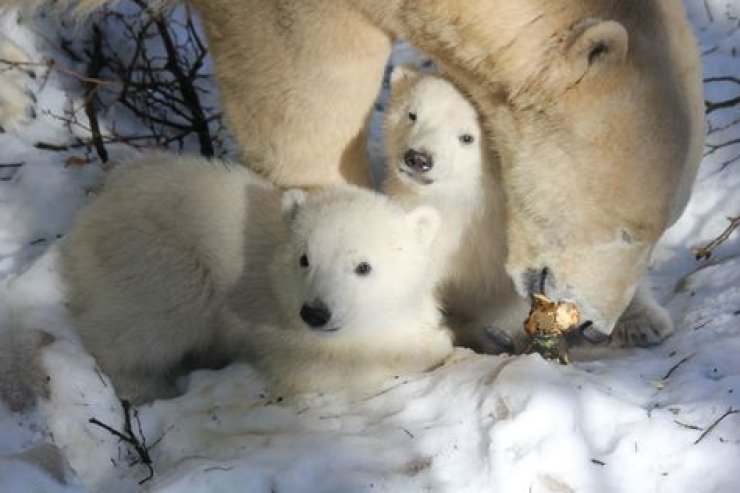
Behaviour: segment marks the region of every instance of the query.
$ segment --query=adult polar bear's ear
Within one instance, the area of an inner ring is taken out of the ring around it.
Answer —
[[[306,201],[307,196],[306,192],[300,189],[289,189],[283,193],[281,201],[282,211],[285,222],[289,224],[293,222],[297,215],[300,209]]]
[[[408,213],[407,219],[410,223],[412,229],[423,246],[428,247],[436,237],[439,231],[441,222],[440,214],[437,209],[429,206],[420,206]]]
[[[574,28],[574,36],[567,50],[567,56],[577,72],[583,74],[589,70],[611,64],[625,62],[628,48],[628,32],[621,23],[611,20],[587,19]]]

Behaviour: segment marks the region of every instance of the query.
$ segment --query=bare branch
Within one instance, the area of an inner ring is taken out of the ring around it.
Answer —
[[[734,106],[740,104],[740,96],[731,99],[715,102],[709,101],[705,101],[706,114],[709,114],[717,110]]]
[[[695,445],[702,441],[720,422],[729,416],[736,413],[740,412],[740,410],[730,407],[730,408],[703,431],[703,432],[697,439],[694,443]]]
[[[85,112],[89,121],[93,144],[102,163],[108,162],[108,153],[103,142],[101,135],[100,127],[97,115],[96,104],[97,99],[96,94],[97,88],[96,84],[86,80],[85,85]],[[93,49],[87,71],[90,79],[96,79],[100,73],[104,63],[102,52],[102,41],[99,26],[93,24]]]
[[[740,137],[733,139],[717,144],[706,143],[705,145],[708,149],[704,154],[705,157],[715,153],[719,150],[733,145],[740,144]]]
[[[705,78],[703,80],[704,83],[725,82],[731,82],[736,84],[740,84],[740,78],[732,76],[718,76]]]
[[[740,224],[740,214],[739,216],[726,218],[731,222],[724,231],[720,235],[703,247],[696,247],[691,250],[697,260],[706,260],[710,258],[714,250],[725,241],[727,240],[732,233]]]

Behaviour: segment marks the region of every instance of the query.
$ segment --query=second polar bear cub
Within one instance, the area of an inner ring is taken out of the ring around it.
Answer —
[[[439,208],[443,215],[443,233],[437,236],[434,253],[443,270],[438,291],[457,343],[485,351],[514,348],[497,346],[483,328],[493,321],[502,322],[502,306],[511,312],[512,326],[519,326],[526,315],[526,306],[517,297],[504,267],[506,240],[503,194],[493,161],[489,156],[477,110],[450,82],[442,77],[421,73],[405,67],[396,67],[391,75],[391,94],[385,126],[388,165],[385,191],[396,201],[408,208],[429,205]]]
[[[378,193],[350,186],[341,186],[306,196],[300,191],[281,192],[244,168],[166,154],[156,154],[125,166],[108,182],[100,196],[82,213],[63,245],[63,267],[69,289],[69,305],[84,344],[112,380],[120,396],[139,402],[174,394],[171,379],[186,358],[202,366],[242,357],[253,363],[273,383],[275,392],[286,393],[340,389],[363,392],[399,373],[421,371],[439,364],[451,350],[451,338],[442,326],[433,288],[431,248],[439,226],[439,213],[428,206],[405,211]]]
[[[443,270],[438,291],[457,343],[482,351],[511,350],[515,348],[497,344],[483,328],[494,323],[504,327],[519,327],[527,312],[526,304],[516,294],[504,268],[506,256],[506,232],[504,197],[494,159],[490,156],[477,111],[452,83],[442,77],[421,73],[405,67],[396,67],[391,76],[391,96],[385,123],[388,166],[385,190],[393,199],[408,208],[429,205],[439,208],[443,213],[443,233],[437,237],[434,253]]]

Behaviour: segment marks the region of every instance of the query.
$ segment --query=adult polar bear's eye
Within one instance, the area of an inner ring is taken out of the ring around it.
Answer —
[[[366,262],[361,262],[355,267],[355,272],[357,275],[364,276],[368,275],[371,272],[372,268],[370,264]]]
[[[409,112],[408,115],[409,120],[412,121],[412,122],[417,120],[417,114],[414,112]]]
[[[462,144],[465,145],[469,145],[473,143],[474,139],[473,135],[466,133],[461,135],[460,135],[459,139]]]
[[[309,261],[307,256],[305,253],[301,255],[299,259],[299,265],[304,268],[307,268],[309,265]]]

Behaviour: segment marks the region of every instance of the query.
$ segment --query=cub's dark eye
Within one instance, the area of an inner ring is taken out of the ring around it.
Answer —
[[[366,262],[361,262],[356,266],[355,271],[356,274],[361,276],[365,276],[369,274],[371,272],[372,268],[370,264]]]
[[[409,120],[412,121],[416,121],[417,119],[417,114],[414,112],[409,112],[408,115]]]
[[[299,261],[299,265],[304,268],[306,268],[309,266],[309,262],[308,258],[306,254],[304,254],[300,256]]]
[[[460,142],[465,145],[468,145],[473,143],[474,141],[474,137],[470,134],[465,133],[467,134],[462,134],[459,138]]]

